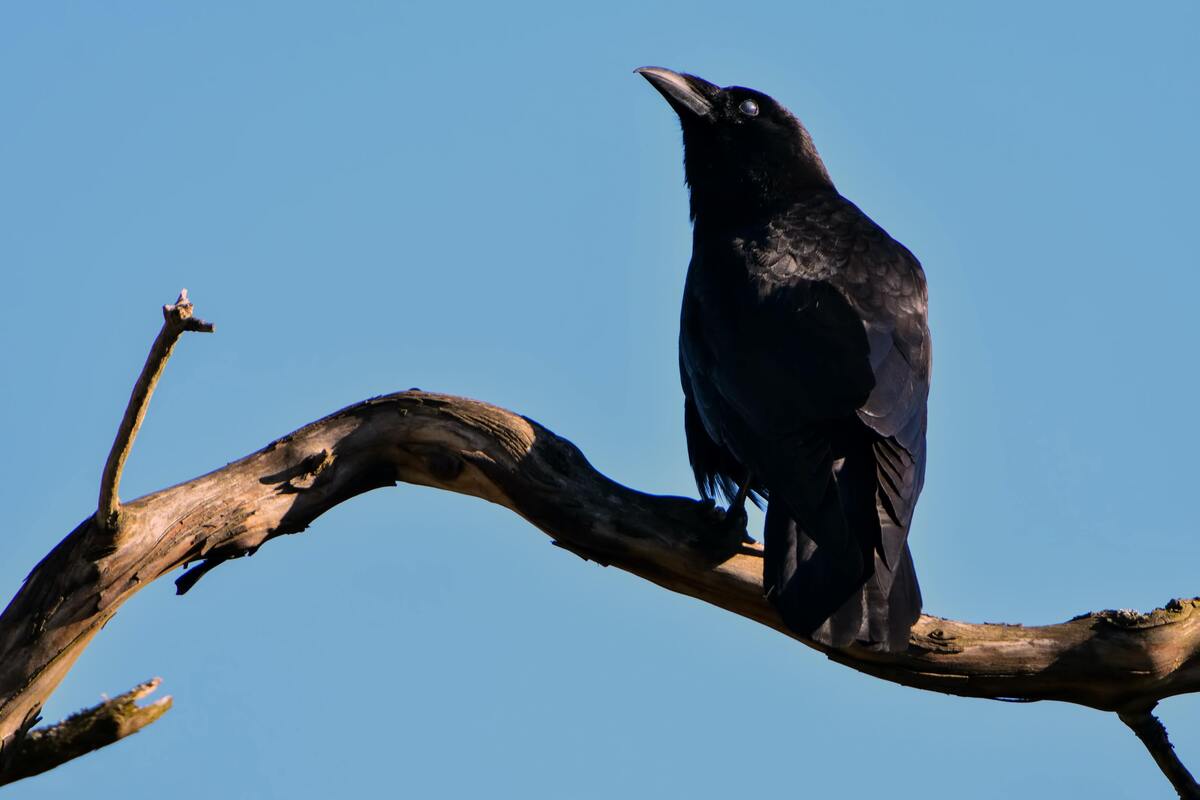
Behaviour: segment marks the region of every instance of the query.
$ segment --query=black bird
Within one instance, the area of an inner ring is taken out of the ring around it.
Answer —
[[[766,499],[764,588],[788,627],[834,648],[857,643],[885,650],[904,649],[921,608],[920,591],[906,539],[926,469],[926,404],[932,367],[925,278],[917,258],[837,191],[804,126],[786,109],[766,94],[739,86],[721,88],[695,76],[655,67],[637,69],[667,100],[681,120],[693,232],[693,251],[684,290],[679,346],[689,458],[703,496],[731,501],[731,516],[739,517],[746,497]]]

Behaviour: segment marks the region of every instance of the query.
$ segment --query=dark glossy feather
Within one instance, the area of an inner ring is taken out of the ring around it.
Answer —
[[[769,492],[765,585],[791,627],[837,647],[858,640],[893,649],[906,645],[908,629],[919,615],[920,593],[905,542],[923,480],[930,347],[925,322],[925,287],[918,262],[856,208],[834,192],[821,192],[803,200],[762,228],[743,228],[736,237],[706,237],[701,216],[685,295],[681,343],[681,376],[695,416],[688,433],[693,468],[708,478],[707,488],[737,484],[748,471]]]
[[[740,87],[719,88],[691,76],[653,69],[647,76],[681,114],[694,228],[693,253],[684,292],[679,345],[689,457],[702,494],[730,498],[746,479],[768,499],[763,585],[789,627],[835,647],[857,642],[888,649],[903,649],[922,602],[906,538],[924,479],[926,415],[931,363],[924,275],[915,257],[835,190],[803,126],[769,97]],[[738,116],[745,98],[753,98],[761,113]]]

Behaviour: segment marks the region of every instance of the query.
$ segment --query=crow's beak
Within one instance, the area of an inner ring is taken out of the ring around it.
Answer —
[[[716,86],[695,76],[676,72],[661,67],[642,67],[634,71],[648,80],[664,97],[681,118],[687,116],[708,117],[713,109],[712,99],[720,89]]]

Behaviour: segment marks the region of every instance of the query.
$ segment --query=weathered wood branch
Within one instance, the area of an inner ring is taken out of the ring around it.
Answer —
[[[148,583],[186,564],[197,564],[176,581],[180,593],[221,562],[252,553],[272,537],[303,530],[324,511],[361,493],[402,481],[480,497],[510,508],[571,552],[627,571],[789,634],[761,592],[761,550],[716,521],[712,507],[683,497],[649,495],[621,486],[595,470],[574,445],[527,418],[482,402],[414,390],[361,402],[311,424],[219,470],[123,505],[116,536],[91,514],[34,569],[0,618],[0,756],[7,761],[29,740],[28,725],[87,644],[124,601]],[[805,641],[838,662],[875,677],[918,688],[971,697],[1065,701],[1138,718],[1162,698],[1200,690],[1200,600],[1182,600],[1150,613],[1100,611],[1050,626],[974,624],[924,616],[914,629],[907,652],[887,654],[856,648],[836,652]],[[1139,733],[1161,766],[1158,751]]]
[[[1200,788],[1189,771],[1178,757],[1163,725],[1153,714],[1151,708],[1140,712],[1120,713],[1120,718],[1134,733],[1145,746],[1163,773],[1172,784],[1181,800],[1200,800]]]
[[[0,786],[50,770],[68,761],[113,743],[137,732],[158,719],[171,708],[172,699],[169,695],[145,706],[137,704],[156,690],[161,681],[156,678],[137,686],[128,692],[77,713],[56,724],[32,731],[11,745],[12,752],[6,751],[0,762]]]
[[[193,316],[193,304],[188,300],[187,289],[182,289],[175,304],[163,306],[164,323],[152,346],[142,371],[135,384],[103,471],[97,513],[98,523],[110,532],[117,528],[120,509],[119,492],[120,479],[124,466],[148,408],[150,399],[178,339],[185,331],[212,332],[216,329],[212,324]]]

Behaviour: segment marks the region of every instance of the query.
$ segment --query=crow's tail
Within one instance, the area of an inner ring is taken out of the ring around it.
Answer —
[[[865,577],[862,569],[847,569],[845,558],[834,556],[828,548],[819,547],[777,504],[769,504],[765,527],[765,564],[764,581],[770,600],[781,614],[787,627],[802,635],[831,647],[843,647],[855,642],[887,651],[907,649],[910,630],[920,616],[921,595],[910,551],[905,543],[893,571],[888,569],[878,554],[869,556],[874,563]],[[861,559],[850,563],[861,565]]]

